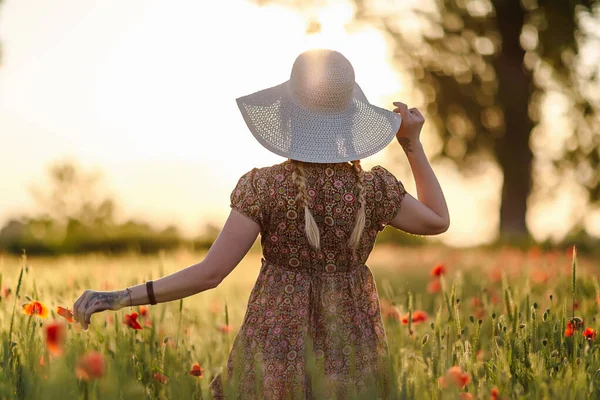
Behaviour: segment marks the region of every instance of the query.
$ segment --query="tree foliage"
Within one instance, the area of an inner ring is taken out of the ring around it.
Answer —
[[[8,221],[0,231],[0,249],[17,254],[25,250],[29,254],[50,254],[96,252],[105,252],[116,253],[124,251],[131,251],[147,253],[184,246],[203,249],[210,247],[215,237],[207,235],[193,239],[184,238],[176,227],[171,225],[159,230],[146,221],[130,219],[120,222],[115,219],[116,203],[110,195],[102,194],[99,185],[101,176],[97,173],[84,171],[80,166],[67,161],[53,164],[48,169],[49,181],[44,183],[42,187],[33,188],[32,192],[42,212],[38,215],[25,215]]]
[[[430,122],[439,136],[442,146],[433,159],[451,159],[465,176],[473,176],[479,173],[484,160],[493,160],[501,169],[504,177],[500,215],[500,232],[509,235],[526,235],[528,231],[525,220],[528,199],[534,187],[546,199],[561,189],[567,176],[585,190],[591,205],[600,204],[600,180],[597,172],[600,167],[600,135],[594,131],[599,125],[600,97],[598,51],[580,51],[598,44],[597,22],[600,12],[597,0],[436,0],[413,2],[378,0],[350,0],[355,8],[354,23],[366,23],[378,28],[392,39],[394,56],[398,66],[411,73]],[[565,102],[560,114],[545,117],[552,122],[543,124],[543,106],[551,94]],[[259,4],[276,2],[305,9],[329,6],[330,1],[258,0]],[[568,131],[562,144],[551,136],[559,126]],[[306,31],[314,33],[319,31],[319,24],[311,20]],[[581,226],[582,221],[576,221],[575,230]]]
[[[41,210],[50,218],[60,223],[65,223],[70,219],[75,219],[90,225],[108,225],[113,223],[115,207],[114,201],[108,196],[102,196],[98,194],[98,185],[100,177],[99,173],[84,173],[81,168],[70,162],[61,162],[49,166],[49,183],[45,192],[39,188],[32,188],[33,196]]]

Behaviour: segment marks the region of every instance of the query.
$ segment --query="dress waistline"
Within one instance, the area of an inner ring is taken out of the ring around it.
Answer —
[[[269,261],[264,258],[261,258],[261,266],[264,267],[268,265],[272,266],[276,268],[296,273],[308,275],[312,277],[324,276],[323,277],[331,276],[350,275],[355,274],[364,270],[367,268],[366,264],[361,264],[357,267],[352,268],[352,270],[346,271],[338,271],[330,272],[319,270],[312,268],[296,268],[273,263]]]
[[[314,319],[322,306],[321,293],[319,289],[321,285],[315,284],[316,278],[322,278],[346,276],[350,277],[351,280],[355,281],[355,274],[362,272],[368,271],[366,264],[362,264],[349,271],[338,271],[330,272],[320,271],[313,268],[295,268],[273,263],[261,257],[261,269],[269,265],[279,269],[291,272],[308,275],[310,278],[309,301],[309,317],[312,328],[316,327],[316,323]]]

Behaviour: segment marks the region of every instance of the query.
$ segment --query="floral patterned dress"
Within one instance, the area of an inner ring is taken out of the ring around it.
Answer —
[[[351,163],[316,164],[303,162],[311,211],[319,228],[321,249],[315,250],[309,246],[304,229],[304,207],[298,208],[295,201],[297,190],[292,180],[293,162],[288,161],[265,168],[255,168],[243,175],[231,195],[231,207],[260,224],[263,256],[259,275],[250,295],[247,311],[228,358],[226,370],[218,374],[210,383],[212,398],[277,399],[350,398],[350,393],[376,393],[375,398],[395,398],[396,391],[376,285],[372,273],[365,263],[374,245],[376,236],[398,212],[406,192],[403,185],[392,173],[379,165],[364,173],[363,187],[366,192],[366,223],[358,250],[353,253],[347,246],[360,206],[358,199],[357,176]]]

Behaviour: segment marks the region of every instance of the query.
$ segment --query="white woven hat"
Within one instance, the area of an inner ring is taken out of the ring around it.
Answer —
[[[401,124],[401,115],[370,104],[355,79],[354,69],[349,61],[340,52],[323,49],[316,49],[303,52],[295,60],[289,80],[276,86],[236,99],[247,126],[258,141],[267,149],[281,156],[300,161],[319,163],[330,163],[350,161],[364,158],[374,154],[386,147],[394,138]]]

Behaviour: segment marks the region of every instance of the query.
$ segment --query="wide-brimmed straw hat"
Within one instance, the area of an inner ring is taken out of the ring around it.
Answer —
[[[254,136],[264,147],[278,155],[295,160],[318,163],[331,163],[358,160],[374,154],[386,147],[394,138],[401,124],[401,115],[370,104],[359,85],[355,81],[354,69],[348,59],[336,51],[324,49],[314,49],[302,53],[295,59],[289,80],[275,86],[235,99],[247,125]]]

